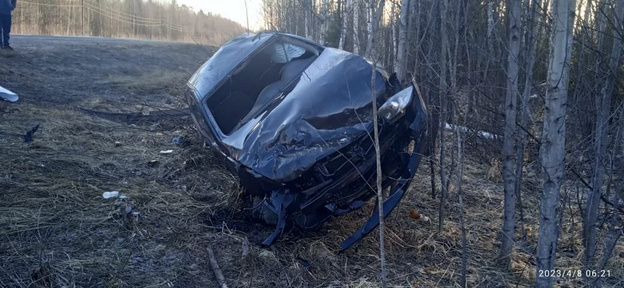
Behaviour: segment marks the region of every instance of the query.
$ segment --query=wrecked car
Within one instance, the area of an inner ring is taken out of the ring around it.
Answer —
[[[391,188],[384,202],[384,216],[388,215],[403,197],[420,162],[419,150],[423,147],[426,127],[426,111],[423,101],[413,84],[403,89],[394,75],[389,77],[382,69],[375,69],[373,78],[373,66],[362,57],[348,52],[323,46],[298,36],[281,33],[243,34],[225,44],[191,77],[187,84],[186,98],[196,126],[206,143],[210,144],[238,176],[245,192],[253,198],[252,217],[277,228],[264,240],[263,245],[269,245],[282,235],[287,226],[300,230],[317,229],[333,217],[343,215],[360,208],[375,195],[376,164],[373,140],[372,83],[374,78],[374,93],[378,109],[381,161],[384,188]],[[342,243],[342,248],[347,249],[378,226],[378,215],[376,211],[361,228]]]

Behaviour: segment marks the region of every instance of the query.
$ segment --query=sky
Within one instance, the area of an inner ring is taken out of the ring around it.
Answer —
[[[245,0],[177,0],[178,4],[180,5],[184,4],[193,8],[197,11],[202,10],[205,12],[210,12],[214,14],[220,14],[222,17],[230,19],[239,23],[246,28]],[[261,4],[262,0],[246,0],[249,14],[249,25],[251,30],[255,30],[261,28],[263,24],[261,13]]]

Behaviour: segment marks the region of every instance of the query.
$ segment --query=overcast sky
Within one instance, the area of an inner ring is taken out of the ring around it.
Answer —
[[[192,7],[197,11],[202,10],[205,12],[210,12],[214,14],[219,14],[224,17],[240,23],[244,27],[246,26],[245,5],[245,0],[177,0],[180,5],[184,4]],[[263,24],[261,14],[261,4],[262,0],[247,0],[247,5],[249,13],[249,20],[250,30],[259,29]]]

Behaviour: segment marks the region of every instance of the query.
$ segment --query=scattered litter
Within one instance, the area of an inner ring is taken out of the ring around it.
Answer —
[[[41,124],[38,124],[35,126],[24,135],[24,141],[27,143],[32,142],[33,140],[34,133],[37,131],[40,125]]]
[[[104,192],[102,195],[103,198],[106,199],[115,198],[119,197],[119,191],[110,191],[108,192]],[[124,197],[125,199],[125,196]]]
[[[273,252],[267,250],[263,250],[259,255],[260,258],[264,260],[275,261],[277,261],[277,258]]]
[[[177,136],[172,139],[172,144],[177,145],[175,146],[179,146],[181,145],[183,141],[183,137],[181,136]]]
[[[190,145],[191,145],[191,141],[183,136],[177,136],[172,139],[172,144],[173,144],[179,147],[186,147]]]
[[[115,141],[114,144],[115,147],[119,147],[123,145],[122,144],[120,141]]]
[[[451,131],[455,131],[456,130],[460,132],[465,133],[470,131],[469,128],[461,126],[457,126],[452,124],[445,123],[445,130]],[[498,135],[485,131],[477,131],[477,136],[487,139],[494,140],[502,138],[500,135]]]
[[[156,167],[159,163],[159,161],[157,160],[150,160],[149,162],[148,160],[147,166],[150,167]]]
[[[160,154],[169,154],[173,153],[173,150],[164,150],[160,151]]]
[[[14,102],[18,101],[19,98],[18,95],[0,86],[0,100],[2,100],[10,102]]]
[[[410,212],[409,217],[411,218],[419,221],[430,222],[430,218],[417,212],[415,209],[412,209]]]

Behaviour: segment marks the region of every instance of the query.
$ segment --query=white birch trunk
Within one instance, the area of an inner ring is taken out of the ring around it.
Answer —
[[[402,0],[400,12],[398,40],[398,49],[397,54],[394,65],[394,69],[400,82],[404,83],[406,80],[408,56],[408,48],[407,44],[408,40],[408,30],[410,14],[410,7],[412,6],[409,0]],[[410,0],[413,1],[417,0]]]
[[[360,1],[356,0],[354,0],[353,9],[354,9],[353,14],[353,29],[354,33],[353,40],[353,53],[356,54],[360,54],[360,33],[359,26],[360,20],[359,18],[361,5],[360,7]]]
[[[572,32],[574,20],[575,0],[553,0],[552,11],[553,15],[552,40],[550,51],[547,85],[544,114],[544,120],[540,154],[540,161],[543,168],[543,189],[540,202],[540,222],[536,261],[536,276],[541,271],[551,270],[554,268],[559,230],[557,225],[560,188],[565,174],[565,165],[564,161],[565,155],[566,110],[569,78],[569,65],[572,49]],[[552,277],[537,277],[536,287],[552,287]]]
[[[515,152],[516,144],[516,130],[517,98],[519,91],[518,86],[519,64],[519,55],[521,36],[521,0],[511,0],[509,10],[509,46],[507,74],[507,85],[505,101],[505,124],[503,150],[503,167],[504,199],[504,206],[501,249],[500,255],[501,261],[505,269],[509,270],[511,267],[511,256],[514,240],[515,225],[516,219],[515,215],[516,201],[515,184],[518,180],[515,171],[517,161]]]
[[[321,5],[322,20],[321,27],[321,31],[320,40],[321,44],[325,45],[327,41],[327,36],[329,24],[328,26],[328,8],[329,10],[328,4],[328,0],[322,0]]]
[[[365,0],[366,18],[366,41],[365,56],[368,57],[369,48],[368,46],[368,42],[372,37],[372,29],[373,31],[372,22],[372,16],[374,4],[372,2],[376,0]]]
[[[313,39],[311,28],[311,20],[312,10],[311,12],[312,7],[311,2],[313,0],[304,0],[304,15],[305,37],[308,39],[313,40],[312,37]]]
[[[390,23],[392,31],[392,49],[393,47],[392,54],[390,60],[391,61],[395,61],[398,53],[398,40],[399,26],[397,22],[401,22],[400,21],[400,15],[399,17],[399,21],[395,20],[396,10],[396,4],[391,2]]]
[[[375,8],[375,4],[373,0],[370,0],[369,5],[369,15],[370,19],[368,27],[367,43],[366,48],[365,57],[370,58],[377,56],[373,55],[374,51],[375,39],[373,31],[376,31],[383,13],[384,8],[385,0],[380,0],[378,6],[379,7]]]
[[[447,194],[448,182],[448,178],[445,166],[445,154],[446,146],[444,128],[444,124],[447,120],[446,115],[447,102],[446,101],[448,91],[447,76],[448,63],[447,52],[448,48],[447,19],[448,0],[442,0],[439,4],[441,21],[440,30],[441,45],[440,50],[440,71],[439,90],[440,116],[438,126],[439,124],[440,138],[440,143],[439,170],[441,187],[441,191],[439,207],[438,232],[441,233],[444,224],[445,214],[445,205]]]
[[[345,0],[345,5],[343,5],[342,14],[342,25],[340,33],[339,45],[339,49],[345,50],[344,49],[345,41],[347,28],[348,26],[348,21],[351,10],[351,0]]]

